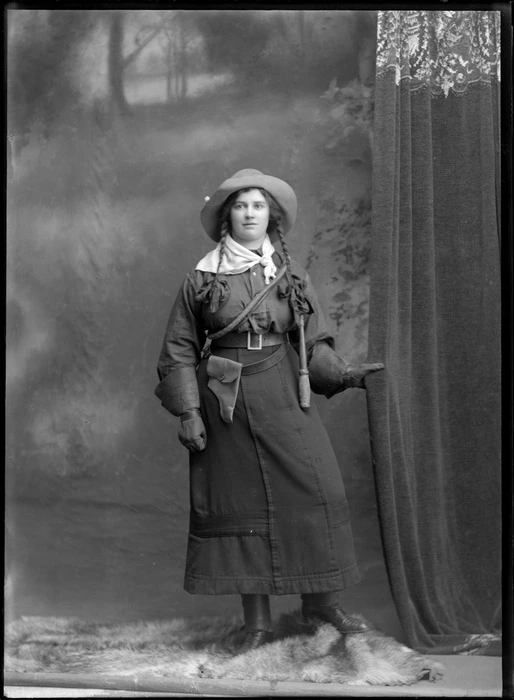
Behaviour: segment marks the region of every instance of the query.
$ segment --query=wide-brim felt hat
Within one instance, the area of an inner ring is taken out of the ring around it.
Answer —
[[[265,174],[255,169],[242,169],[223,182],[205,204],[201,212],[201,222],[207,234],[215,241],[219,241],[218,220],[220,210],[228,196],[237,191],[248,188],[262,188],[271,194],[280,206],[283,212],[282,227],[284,234],[288,232],[294,224],[297,212],[297,199],[294,191],[288,183],[283,180],[273,176]]]

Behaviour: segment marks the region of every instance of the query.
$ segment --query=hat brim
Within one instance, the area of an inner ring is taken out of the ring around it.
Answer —
[[[215,241],[219,241],[218,218],[221,207],[229,195],[240,190],[248,188],[263,188],[271,194],[280,206],[283,212],[282,227],[284,234],[288,232],[294,224],[297,212],[297,199],[294,191],[288,183],[276,177],[264,174],[259,171],[249,169],[236,174],[223,182],[212,196],[205,204],[201,212],[201,222],[207,234]]]

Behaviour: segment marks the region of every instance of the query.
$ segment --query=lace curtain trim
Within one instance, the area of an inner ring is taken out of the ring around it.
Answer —
[[[433,95],[447,97],[451,93],[464,93],[470,84],[480,82],[490,83],[493,79],[500,80],[500,11],[405,11],[379,11],[378,16],[377,39],[377,77],[394,70],[396,84],[408,80],[411,91],[428,86]]]

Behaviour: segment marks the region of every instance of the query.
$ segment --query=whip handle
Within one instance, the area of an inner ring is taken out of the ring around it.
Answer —
[[[299,380],[299,394],[300,406],[303,410],[310,408],[310,388],[309,375],[307,367],[304,327],[304,316],[300,315],[299,334],[299,357],[300,361]]]

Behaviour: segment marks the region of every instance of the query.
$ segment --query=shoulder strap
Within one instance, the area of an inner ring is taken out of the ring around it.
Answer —
[[[287,265],[285,263],[280,269],[274,279],[250,301],[250,302],[236,318],[232,320],[229,324],[217,332],[208,334],[207,338],[211,340],[215,340],[230,332],[249,316],[252,312],[264,299],[276,285],[278,282],[284,275],[287,269]]]

